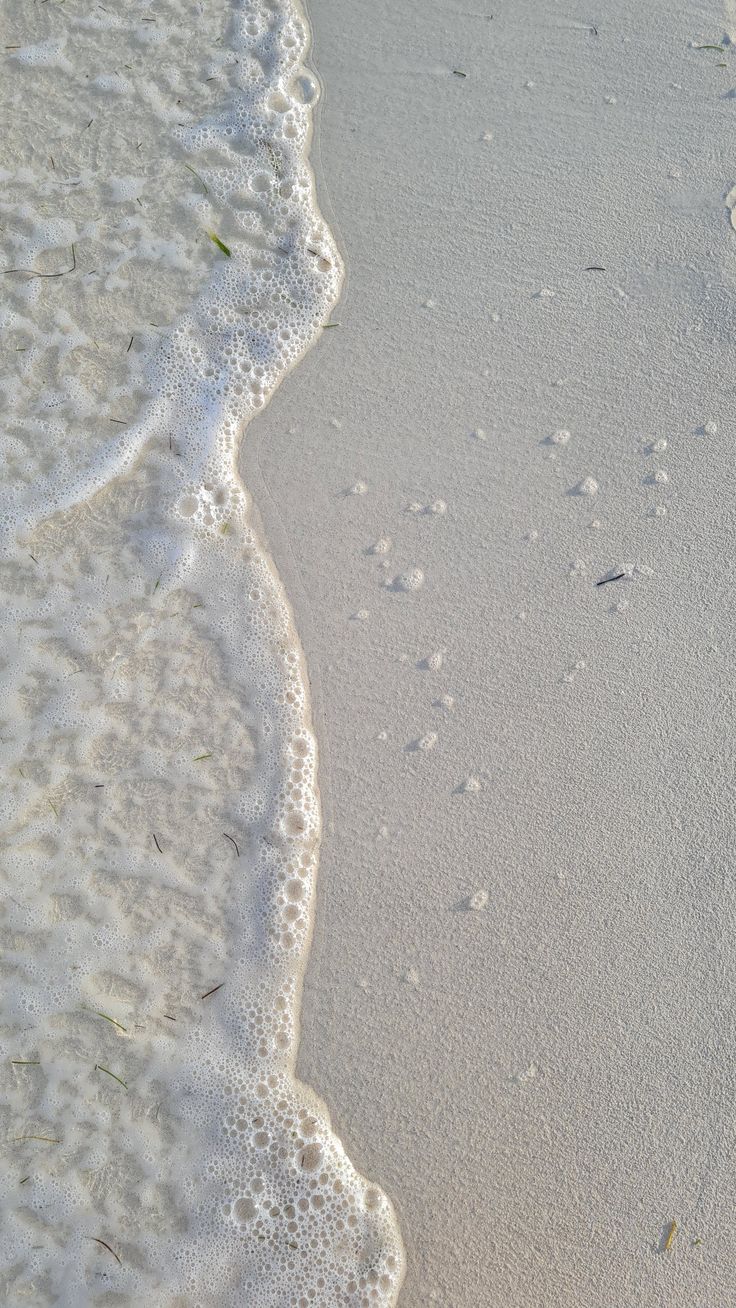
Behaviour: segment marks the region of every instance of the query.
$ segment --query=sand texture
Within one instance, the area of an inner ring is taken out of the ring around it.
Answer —
[[[312,0],[316,61],[326,88],[320,123],[321,166],[349,274],[339,323],[275,397],[244,450],[244,468],[294,609],[314,689],[326,825],[299,1068],[326,1098],[351,1158],[395,1200],[410,1258],[403,1308],[612,1308],[713,1308],[736,1295],[734,1205],[733,690],[733,349],[736,248],[727,199],[735,182],[733,16],[716,3],[584,6],[454,0],[398,5]]]

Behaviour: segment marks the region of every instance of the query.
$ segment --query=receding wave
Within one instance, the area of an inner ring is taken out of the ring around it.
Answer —
[[[317,84],[305,65],[309,28],[297,4],[276,0],[200,5],[167,0],[148,11],[113,2],[80,16],[53,5],[9,6],[9,72],[1,94],[7,131],[2,160],[4,403],[2,515],[3,847],[4,1234],[0,1238],[0,1291],[8,1304],[296,1307],[394,1304],[403,1274],[402,1246],[391,1204],[349,1162],[321,1101],[294,1077],[300,979],[309,940],[320,831],[315,750],[302,656],[281,584],[256,533],[235,461],[244,427],[324,328],[341,289],[340,255],[316,204],[308,156]]]

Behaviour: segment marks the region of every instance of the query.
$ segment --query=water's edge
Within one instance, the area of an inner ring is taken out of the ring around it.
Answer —
[[[155,1293],[170,1305],[392,1304],[404,1273],[401,1241],[389,1201],[353,1170],[317,1096],[294,1080],[299,998],[311,931],[320,824],[315,751],[303,657],[280,580],[255,531],[236,460],[244,428],[322,331],[341,290],[342,262],[316,204],[308,158],[317,85],[305,67],[309,30],[297,4],[262,0],[236,7],[219,66],[231,69],[230,100],[172,128],[197,187],[189,205],[223,256],[192,304],[178,315],[155,356],[142,416],[100,440],[91,420],[83,443],[70,423],[41,406],[26,416],[38,467],[10,447],[18,468],[3,507],[7,702],[13,706],[2,742],[12,790],[6,806],[7,940],[17,967],[5,1017],[9,1065],[7,1138],[13,1149],[7,1193],[6,1292],[42,1303],[120,1303]],[[29,269],[67,241],[84,268],[86,230],[79,219],[56,233],[41,223],[22,253]],[[20,331],[48,289],[35,272],[21,277],[9,325]],[[67,57],[65,40],[20,46],[19,65],[54,68]],[[124,19],[107,24],[118,40]]]

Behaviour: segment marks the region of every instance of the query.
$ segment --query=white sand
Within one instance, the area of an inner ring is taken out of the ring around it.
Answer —
[[[287,735],[278,676],[290,677],[301,721],[304,672],[281,592],[247,520],[237,483],[195,483],[197,518],[234,524],[208,551],[171,523],[166,442],[79,512],[47,522],[2,564],[3,619],[17,644],[3,654],[8,862],[3,871],[3,1153],[7,1247],[0,1288],[11,1305],[193,1304],[389,1304],[401,1270],[380,1185],[397,1207],[409,1261],[400,1308],[660,1308],[719,1308],[735,1298],[731,820],[733,535],[732,362],[734,51],[696,50],[736,32],[734,6],[612,0],[602,13],[523,0],[423,0],[412,5],[312,0],[316,63],[326,89],[316,145],[321,209],[342,243],[349,276],[336,321],[249,429],[241,463],[295,617],[312,685],[324,822],[315,937],[304,999],[299,1071],[333,1112],[292,1082],[300,963],[311,924],[287,899],[286,857],[315,858],[311,736],[289,768],[306,792],[307,834],[289,828],[280,798],[286,752],[264,744],[272,714]],[[181,188],[163,164],[184,160],[171,135],[181,97],[192,122],[217,111],[228,48],[201,49],[201,11],[187,0],[156,7],[171,40],[163,56],[143,4],[121,14],[129,50],[87,1],[68,5],[75,40],[51,37],[52,4],[6,7],[3,44],[32,47],[4,61],[26,78],[3,163],[3,249],[51,272],[74,240],[85,276],[101,254],[111,275],[92,292],[64,282],[2,286],[13,322],[2,374],[14,485],[25,476],[31,500],[59,483],[48,421],[71,436],[70,462],[98,453],[99,416],[145,403],[150,322],[173,323],[207,283],[213,252],[202,233],[206,208],[194,176]],[[261,662],[258,632],[244,657],[238,629],[198,609],[225,594],[229,612],[258,576],[280,625]],[[249,196],[220,213],[246,274],[268,265]],[[247,894],[224,836],[257,789],[268,813],[243,825]],[[92,96],[106,125],[85,140],[75,116]],[[223,1111],[235,1054],[244,1121]],[[202,431],[188,421],[175,435],[188,458]],[[210,39],[228,11],[223,2],[206,10]],[[201,999],[226,969],[239,984]],[[83,200],[59,195],[78,176]],[[240,1139],[228,1176],[230,1127]],[[264,1056],[275,1080],[258,1089]]]
[[[725,199],[734,183],[735,53],[692,48],[722,41],[727,17],[715,1],[545,5],[536,0],[435,0],[399,5],[312,0],[316,63],[326,87],[320,126],[322,169],[350,274],[338,321],[252,427],[242,462],[295,612],[317,703],[326,827],[300,1053],[301,1074],[325,1096],[352,1160],[396,1201],[410,1260],[401,1308],[708,1306],[731,1303],[736,1293],[733,977],[733,538],[736,485],[732,391],[736,247]],[[425,575],[419,591],[394,591],[385,582],[416,567]],[[626,577],[598,590],[595,581],[623,570]]]

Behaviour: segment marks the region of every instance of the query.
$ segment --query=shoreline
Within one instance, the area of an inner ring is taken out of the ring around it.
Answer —
[[[316,62],[327,91],[321,110],[321,158],[352,278],[329,349],[312,353],[255,426],[242,456],[305,648],[321,757],[324,830],[315,930],[304,995],[298,1073],[323,1094],[350,1156],[395,1202],[409,1261],[401,1308],[578,1304],[715,1302],[731,1293],[733,1249],[727,1218],[731,1187],[717,1158],[728,1153],[730,951],[716,923],[730,920],[732,901],[716,853],[727,829],[728,545],[734,488],[729,462],[730,300],[735,268],[728,218],[731,58],[693,49],[720,34],[718,5],[681,17],[622,3],[593,30],[579,6],[562,19],[529,2],[488,22],[478,7],[427,5],[420,30],[403,14],[366,15],[357,3],[311,0]],[[418,592],[386,587],[415,566],[425,574]],[[725,1052],[711,1060],[699,1046],[706,1029]],[[389,553],[366,553],[390,537]],[[673,1219],[678,1236],[661,1251]]]

